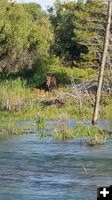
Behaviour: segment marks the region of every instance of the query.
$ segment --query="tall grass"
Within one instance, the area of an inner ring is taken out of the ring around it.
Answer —
[[[108,135],[108,132],[101,130],[100,129],[98,126],[90,126],[78,125],[76,129],[74,135],[75,133],[75,137],[84,137],[85,139],[86,144],[90,146],[101,145],[105,143],[107,139]]]
[[[1,118],[0,121],[0,136],[13,135],[23,134],[28,132],[29,128],[29,127],[25,125],[26,126],[21,126],[18,124],[17,123],[14,118],[10,117],[12,118],[4,119]]]
[[[65,140],[74,138],[74,132],[68,125],[68,118],[66,114],[64,113],[65,114],[61,114],[59,117],[59,122],[56,127],[56,132],[55,130],[54,138],[58,140],[62,140],[65,141]]]
[[[78,133],[81,136],[93,131],[92,129],[88,131],[82,128],[83,129],[79,128],[74,135],[73,130],[72,130],[68,127],[67,122],[68,118],[91,118],[93,111],[93,107],[88,101],[86,98],[81,100],[83,101],[82,114],[80,114],[80,109],[78,100],[72,100],[67,98],[62,107],[57,107],[56,105],[50,106],[43,106],[42,102],[47,99],[52,99],[52,97],[55,98],[58,93],[64,90],[69,92],[69,88],[64,88],[58,89],[58,91],[55,91],[55,95],[52,91],[50,95],[41,90],[39,94],[37,94],[33,93],[30,88],[26,87],[26,82],[21,80],[22,79],[15,79],[17,80],[12,80],[1,82],[0,83],[0,121],[1,127],[0,125],[0,130],[4,130],[0,132],[2,132],[6,129],[9,130],[7,127],[12,126],[15,130],[15,125],[14,121],[17,120],[37,119],[38,128],[44,127],[44,123],[45,119],[60,119],[60,123],[58,126],[57,130],[58,130],[55,135],[56,138],[64,139],[71,138],[75,137]],[[102,101],[104,105],[101,110],[100,115],[103,119],[105,117],[108,118],[112,118],[111,106],[112,106],[111,96],[102,96]],[[39,118],[36,118],[37,115],[43,117]],[[66,112],[66,115],[61,114]],[[4,127],[5,129],[1,129]],[[83,131],[85,130],[85,134]]]
[[[25,129],[21,127],[16,124],[16,120],[22,120],[27,118],[31,119],[35,117],[37,112],[38,107],[38,103],[37,100],[34,95],[31,91],[30,88],[27,88],[25,81],[20,80],[22,79],[17,79],[12,81],[13,80],[5,81],[0,83],[0,132],[1,136],[3,133],[4,135],[11,134],[19,134],[25,132],[26,128]]]
[[[68,139],[79,138],[81,138],[82,136],[84,143],[85,143],[90,146],[101,145],[105,143],[108,137],[108,131],[104,131],[99,128],[99,126],[95,125],[97,126],[92,126],[88,125],[90,126],[80,125],[82,124],[77,125],[76,129],[75,130],[71,129],[68,125],[68,120],[67,115],[63,114],[64,115],[60,115],[59,120],[59,122],[57,126],[56,127],[56,131],[54,135],[54,138],[59,140],[63,140],[64,141]]]
[[[17,79],[13,81],[5,81],[1,83],[0,84],[0,110],[5,111],[13,111],[13,110],[17,111],[23,108],[29,107],[30,106],[34,104],[34,99],[30,91],[31,90],[27,88],[25,84],[26,83],[20,80],[21,79]]]

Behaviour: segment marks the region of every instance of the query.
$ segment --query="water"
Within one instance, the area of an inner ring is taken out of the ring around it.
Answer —
[[[100,145],[95,147],[91,147],[84,145],[80,146],[79,140],[73,140],[65,142],[59,142],[55,141],[51,138],[39,139],[36,134],[27,134],[29,135],[15,136],[11,136],[6,139],[0,140],[0,200],[75,200],[79,199],[88,200],[95,200],[97,195],[97,186],[105,186],[112,185],[112,138],[110,137],[107,141],[105,145]],[[73,121],[68,122],[73,125]],[[85,172],[84,167],[86,170]]]

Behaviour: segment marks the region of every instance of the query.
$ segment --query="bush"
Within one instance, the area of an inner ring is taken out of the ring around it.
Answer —
[[[64,66],[63,65],[59,59],[58,57],[52,56],[47,56],[45,57],[41,57],[33,64],[31,69],[24,68],[20,73],[21,76],[26,79],[29,85],[33,87],[37,86],[38,87],[42,87],[45,82],[45,74],[52,74],[56,77],[58,85],[63,85],[70,84],[72,80],[76,82],[74,83],[78,83],[82,82],[83,79],[91,80],[95,75],[96,77],[96,71],[93,69],[89,69],[75,68],[77,67],[72,68]]]

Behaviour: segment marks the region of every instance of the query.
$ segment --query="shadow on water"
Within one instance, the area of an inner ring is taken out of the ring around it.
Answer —
[[[27,135],[15,136],[11,136],[6,139],[8,140],[0,140],[0,200],[55,200],[74,200],[81,199],[88,200],[86,199],[92,200],[96,199],[96,191],[97,186],[101,185],[108,185],[112,184],[112,140],[111,136],[107,141],[106,144],[94,147],[83,146],[79,145],[79,140],[70,140],[66,142],[59,142],[55,141],[51,138],[43,138],[39,139],[35,134],[29,134]],[[109,130],[112,130],[112,123],[101,120],[98,123],[102,129],[109,128]],[[73,120],[71,120],[67,123],[69,123],[70,127],[75,127],[77,123]],[[45,123],[53,125],[57,121],[48,121]],[[90,121],[83,121],[82,123],[86,123],[90,124]],[[29,122],[25,122],[34,125],[34,121]],[[24,125],[24,122],[19,122],[23,125]],[[86,170],[85,174],[84,166]]]

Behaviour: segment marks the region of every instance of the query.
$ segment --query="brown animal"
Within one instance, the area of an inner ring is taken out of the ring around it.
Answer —
[[[37,88],[32,88],[31,91],[36,94],[39,94],[41,90]]]
[[[46,88],[44,89],[48,90],[52,90],[52,89],[57,87],[57,82],[55,76],[51,75],[46,75]]]

